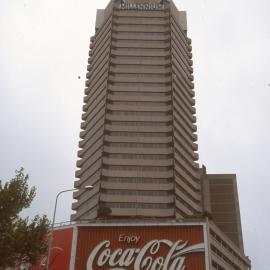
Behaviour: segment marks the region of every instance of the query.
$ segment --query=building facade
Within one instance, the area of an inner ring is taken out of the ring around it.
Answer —
[[[92,39],[86,85],[82,119],[83,119],[81,136],[77,176],[79,180],[75,182],[75,187],[80,190],[73,195],[77,202],[73,204],[73,209],[77,212],[73,215],[72,220],[97,218],[104,211],[115,217],[133,216],[138,217],[181,218],[191,217],[202,214],[200,172],[198,163],[196,125],[191,43],[186,34],[186,20],[184,12],[179,12],[171,1],[160,4],[148,4],[154,10],[143,10],[147,5],[140,4],[136,5],[112,0],[106,9],[98,11],[96,27],[96,34]],[[82,188],[90,184],[96,186],[91,192],[84,192]]]
[[[71,206],[75,212],[71,217],[72,221],[92,223],[98,220],[133,220],[134,223],[153,219],[159,222],[196,222],[205,223],[206,236],[205,243],[207,269],[225,270],[229,269],[244,270],[250,269],[250,260],[244,256],[243,242],[236,182],[236,176],[231,174],[208,175],[205,167],[199,168],[198,155],[195,100],[191,39],[187,35],[186,13],[177,9],[172,1],[154,0],[111,0],[105,10],[97,10],[96,25],[96,33],[91,39],[87,71],[87,75],[78,156],[75,186],[78,190],[72,195],[76,201]],[[94,186],[92,190],[83,189],[89,185]]]
[[[84,224],[80,223],[73,225],[63,226],[59,228],[55,228],[53,232],[52,252],[48,270],[102,270],[107,269],[114,270],[118,269],[125,270],[185,270],[183,269],[192,270],[250,270],[250,262],[233,242],[226,238],[223,233],[213,222],[204,219],[188,220],[170,220],[166,219],[158,220],[147,220],[142,219],[134,221],[130,220],[93,220]],[[38,264],[30,269],[35,270],[43,270],[46,263],[46,255],[44,255]]]

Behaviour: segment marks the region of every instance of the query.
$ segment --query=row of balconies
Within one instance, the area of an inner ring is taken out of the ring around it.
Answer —
[[[111,47],[112,45],[112,49],[130,48],[143,49],[154,49],[169,50],[171,46],[170,44],[170,40],[164,41],[157,41],[145,40],[147,41],[141,40],[112,40]]]
[[[100,57],[95,64],[91,64],[86,75],[87,79],[90,79],[91,77],[92,82],[98,75],[99,77],[104,66],[105,65],[109,66],[109,49],[108,47],[102,56],[100,56]],[[88,86],[90,85],[89,83]]]
[[[173,121],[173,127],[175,128],[183,134],[185,140],[189,142],[189,144],[196,141],[197,139],[197,135],[193,133],[197,132],[196,131],[196,125],[193,125],[191,121],[189,123],[186,119],[185,121],[184,115],[179,113],[177,106],[174,103],[174,109],[173,116],[174,114]]]
[[[93,196],[91,193],[92,196],[88,195],[88,198],[82,201],[80,200],[72,204],[72,210],[78,211],[76,213],[71,216],[72,220],[74,220],[78,219],[86,213],[89,212],[91,212],[92,209],[97,208],[99,201],[99,195],[97,192],[97,196]]]
[[[180,43],[179,39],[180,38],[173,34],[172,33],[171,42],[172,46],[179,56],[179,58],[181,58],[183,62],[186,66],[190,72],[193,72],[192,63],[193,65],[192,57],[192,53],[188,50],[186,49],[184,45]]]
[[[191,107],[191,105],[188,105],[183,102],[178,96],[177,92],[175,91],[174,90],[173,101],[174,109],[174,113],[175,117],[181,117],[185,120],[187,125],[189,125],[193,132],[196,132],[197,129],[195,125],[192,124],[195,123],[196,123],[196,116],[194,116],[194,115],[196,111],[195,107]]]
[[[86,121],[86,125],[83,131],[80,132],[80,138],[83,139],[84,139],[88,132],[92,132],[90,131],[95,128],[99,123],[99,122],[103,122],[104,124],[105,118],[105,112],[106,100],[102,100],[102,102],[92,111],[86,116],[88,117],[84,117],[83,120]]]
[[[110,48],[111,40],[111,34],[112,36],[111,30],[109,27],[108,29],[105,33],[104,31],[104,36],[102,40],[98,39],[96,43],[91,43],[90,46],[89,56],[90,58],[88,62],[90,65],[95,64],[96,60],[97,62],[101,56],[104,55],[104,51],[108,50]]]
[[[106,119],[110,120],[111,121],[122,121],[141,122],[170,122],[172,121],[172,117],[171,115],[161,116],[160,115],[154,116],[147,116],[139,115],[135,116],[125,115],[114,115],[106,113]]]
[[[124,142],[112,142],[104,141],[104,145],[107,146],[113,147],[128,148],[146,148],[144,149],[153,148],[162,148],[162,149],[171,147],[172,146],[172,142],[171,141],[167,143],[151,143],[153,142],[148,143],[142,142],[144,143],[140,143],[132,142],[134,143]]]
[[[84,148],[86,147],[86,143],[87,145],[91,144],[91,141],[94,135],[101,129],[103,130],[104,128],[104,123],[105,119],[103,118],[101,118],[105,116],[102,116],[99,121],[95,124],[95,126],[86,133],[85,131],[87,128],[83,131],[82,130],[81,135],[80,133],[82,139],[79,143],[79,148]],[[83,150],[79,150],[78,155],[80,158],[82,154],[83,156],[83,151],[85,150],[81,149]]]
[[[192,41],[191,39],[187,37],[186,33],[184,32],[180,26],[176,21],[174,17],[172,17],[171,20],[171,26],[172,32],[174,32],[176,36],[177,36],[181,39],[181,43],[185,44],[185,45],[188,50],[188,51],[192,51],[191,43]]]
[[[101,193],[100,196],[100,201],[108,203],[134,203],[138,202],[148,204],[169,204],[174,202],[174,195],[158,196],[152,196],[128,195],[122,195],[124,194],[118,195],[110,195]]]
[[[89,105],[94,101],[99,98],[99,96],[103,90],[107,91],[107,81],[106,79],[102,79],[104,80],[99,81],[98,85],[94,88],[91,89],[91,94],[92,95],[88,94],[83,98],[84,104],[85,102],[84,106],[87,106],[87,103],[91,103]],[[83,107],[83,111],[86,112],[85,107]]]
[[[111,74],[110,74],[109,78],[109,82],[112,83],[135,83],[133,84],[140,83],[156,83],[167,84],[171,83],[171,76],[161,76],[158,74],[155,75],[151,74],[143,75],[145,74],[126,74],[123,76],[119,75],[115,76]]]
[[[133,190],[158,191],[165,191],[174,190],[174,183],[156,183],[140,183],[138,186],[138,183],[117,183],[109,181],[103,181],[102,179],[101,184],[101,188],[106,189],[113,190],[115,189],[120,190],[124,189],[125,190]]]
[[[93,111],[98,111],[96,107],[100,106],[101,103],[105,103],[105,98],[107,91],[107,84],[106,77],[108,76],[102,76],[101,79],[96,86],[92,88],[90,93],[87,96],[87,98],[84,98],[85,102],[84,106],[83,104],[83,109],[84,113],[82,115],[82,120],[84,120],[85,121]]]
[[[186,100],[191,100],[191,103],[194,103],[194,105],[192,104],[190,105],[194,106],[195,105],[195,99],[194,101],[195,93],[193,89],[192,91],[193,84],[189,84],[189,85],[185,82],[181,76],[177,76],[178,73],[175,73],[175,74],[173,77],[173,90],[179,93],[181,90],[181,92],[184,96],[185,94]],[[175,70],[175,68],[173,66],[173,73]],[[189,105],[188,107],[190,107]]]
[[[134,65],[128,64],[124,65],[120,64],[118,65],[111,65],[110,68],[110,72],[115,73],[117,74],[115,75],[124,74],[130,75],[133,74],[143,74],[147,75],[148,74],[163,75],[165,76],[171,74],[171,67],[152,65],[153,66],[139,65]]]
[[[138,125],[130,125],[130,126],[123,124],[125,125],[115,125],[111,123],[106,123],[105,126],[105,130],[108,131],[128,132],[150,132],[154,134],[155,133],[165,133],[172,132],[172,125],[156,126]]]
[[[105,194],[101,193],[99,197],[100,205],[109,208],[120,215],[125,213],[124,209],[130,209],[129,216],[135,215],[139,215],[138,212],[144,212],[144,215],[150,215],[150,211],[158,216],[164,216],[165,213],[163,213],[164,210],[171,207],[171,206],[174,201],[174,196],[159,196],[161,197],[153,196],[141,196],[121,195],[121,199],[119,199],[119,196]],[[80,216],[92,209],[99,203],[97,198],[91,201],[91,199],[80,205],[77,205],[75,202],[72,206],[72,209],[79,211],[74,216]],[[167,215],[172,213],[168,210]],[[164,206],[161,208],[159,208],[160,205]],[[141,203],[136,203],[139,201]]]
[[[198,182],[200,179],[199,167],[197,163],[194,162],[194,160],[190,159],[191,158],[187,155],[183,154],[183,152],[179,152],[182,150],[180,149],[179,149],[178,145],[174,145],[175,147],[174,151],[175,165],[181,167],[190,177],[188,178],[192,179],[192,181]]]
[[[133,25],[169,25],[170,21],[169,22],[169,17],[162,19],[154,17],[114,17],[113,20],[113,25],[122,25],[120,24],[132,26]]]
[[[197,189],[194,189],[194,187],[190,185],[190,183],[186,181],[187,180],[182,177],[181,177],[177,174],[175,174],[175,188],[180,189],[184,192],[189,195],[192,200],[194,200],[194,202],[198,202],[201,201],[202,197],[201,192],[201,187],[200,185],[196,185],[198,186]]]
[[[224,249],[220,248],[220,247],[217,242],[212,242],[210,246],[211,248],[211,254],[212,264],[217,264],[219,268],[220,267],[221,267],[225,269],[232,269],[243,270],[247,270],[249,269],[247,265],[243,264],[236,258],[232,257],[232,255]]]
[[[198,184],[200,183],[190,182],[178,173],[179,170],[175,170],[175,174],[174,178],[175,184],[175,189],[181,189],[183,193],[189,194],[190,198],[192,198],[195,202],[197,201],[201,201],[202,196],[201,193],[201,186]]]
[[[181,119],[175,117],[173,123],[173,129],[175,134],[175,129],[179,135],[183,137],[183,138],[186,142],[186,143],[192,147],[195,146],[192,144],[197,141],[197,135],[193,133],[190,133],[186,128]],[[194,148],[190,148],[192,149]]]
[[[183,72],[183,71],[181,67],[174,59],[172,62],[172,64],[173,80],[176,81],[180,89],[178,90],[182,90],[183,94],[185,92],[187,97],[188,96],[190,97],[188,100],[192,99],[194,97],[194,93],[193,89],[194,89],[193,77],[190,77],[194,75],[191,75]]]
[[[85,99],[88,101],[91,97],[95,95],[96,92],[101,91],[105,88],[103,87],[107,87],[107,85],[108,73],[106,72],[107,70],[102,74],[99,74],[98,79],[98,80],[94,86],[92,83],[91,87],[86,86],[89,85],[90,81],[86,81],[86,85],[85,94],[86,95]],[[90,94],[91,92],[91,96]]]
[[[156,192],[152,189],[156,186],[157,190],[161,190],[160,185],[151,186],[153,185],[141,185],[140,188],[141,192],[144,192],[143,186],[145,187],[145,191],[149,190],[147,196],[135,195],[126,195],[121,194],[121,196],[115,194],[106,194],[106,189],[104,194],[101,190],[100,197],[100,202],[111,204],[106,206],[111,208],[120,209],[129,208],[128,204],[140,202],[140,206],[137,206],[141,209],[154,209],[154,211],[161,209],[166,209],[170,206],[165,204],[170,204],[174,202],[174,195],[163,195],[165,196],[155,194]],[[80,200],[72,205],[73,210],[78,210],[77,217],[81,215],[90,210],[98,204],[97,200],[94,200],[94,194],[98,191],[95,189],[99,188],[99,184],[97,184],[92,192],[84,195],[80,194],[75,194],[75,198]],[[127,184],[123,187],[123,184],[119,185],[115,185],[108,182],[102,182],[102,188],[108,189],[108,191],[115,190],[119,187],[121,189],[125,187],[129,190],[132,190],[132,186]],[[163,185],[163,190],[173,190],[173,184],[166,185],[168,186]],[[150,195],[151,191],[153,191],[153,196]],[[128,203],[122,206],[121,205],[122,203]],[[133,185],[135,189],[137,187]],[[133,208],[133,206],[130,207]]]
[[[90,58],[88,60],[89,66],[88,64],[87,71],[88,69],[87,77],[85,94],[88,95],[94,87],[100,80],[100,75],[104,75],[108,69],[109,58],[111,39],[111,19],[109,19],[103,26],[101,30],[91,39],[90,50],[89,54]]]
[[[239,269],[244,270],[250,270],[250,261],[248,257],[244,256],[243,251],[239,251],[239,247],[234,243],[212,222],[210,224],[210,242],[215,249],[219,251],[219,254],[222,254],[239,268]],[[211,253],[211,257],[220,264],[220,263],[227,267],[229,267],[228,263],[221,257],[223,256],[219,256],[215,253]]]
[[[74,192],[73,193],[73,199],[80,200],[77,202],[73,203],[73,205],[75,205],[77,207],[84,203],[85,202],[89,199],[94,197],[100,190],[101,183],[100,180],[100,174],[98,178],[96,176],[95,181],[96,182],[91,181],[93,180],[91,179],[79,187],[81,188]],[[82,188],[88,185],[92,185],[93,187],[93,189],[89,190],[84,190],[86,189]]]
[[[103,164],[114,166],[153,166],[168,167],[173,165],[173,160],[171,159],[158,160],[148,159],[142,159],[144,160],[134,158],[124,159],[120,159],[103,157]]]
[[[192,133],[196,132],[197,130],[197,129],[196,125],[192,124],[195,122],[194,115],[183,106],[176,96],[174,96],[173,103],[174,109],[173,113],[175,118],[183,120],[183,125],[185,125],[187,131],[189,131]],[[195,110],[194,106],[190,108],[194,109]]]
[[[182,189],[176,188],[175,189],[176,199],[177,197],[180,198],[185,202],[185,206],[190,209],[193,213],[198,213],[202,212],[201,202],[198,200],[190,199],[192,198],[190,194],[187,193],[189,192],[183,192]]]
[[[80,178],[83,174],[83,173],[93,171],[91,172],[96,172],[101,166],[102,162],[101,159],[102,155],[102,151],[98,151],[103,145],[103,139],[99,140],[95,146],[95,151],[93,155],[87,161],[83,160],[84,162],[84,164],[82,164],[80,169],[78,169],[75,173],[76,178]],[[95,160],[94,158],[95,156]]]
[[[106,82],[101,82],[100,87],[92,91],[91,92],[91,96],[89,93],[88,97],[87,95],[88,99],[83,99],[86,101],[82,108],[84,113],[83,112],[82,119],[85,121],[89,116],[95,109],[100,103],[104,103],[106,98],[105,99],[107,92],[107,87]]]
[[[151,143],[153,142],[148,143],[142,142],[144,143],[139,142],[135,142],[137,141],[135,140],[131,142],[123,142],[118,139],[120,141],[115,142],[107,141],[104,142],[104,145],[112,148],[116,148],[116,147],[128,149],[145,149],[146,151],[149,149],[156,149],[156,148],[160,149],[164,149],[169,148],[172,146],[172,142],[170,141],[166,143],[165,142],[157,143]],[[143,150],[140,154],[144,154]]]
[[[75,188],[79,188],[81,186],[87,181],[91,180],[94,183],[100,179],[101,171],[101,167],[97,167],[99,168],[95,170],[90,170],[86,172],[81,176],[79,180],[77,180],[74,182],[74,186]],[[75,172],[75,175],[78,179],[78,175],[77,177]]]
[[[145,155],[149,154],[168,155],[173,153],[173,149],[172,147],[164,148],[155,148],[137,147],[118,147],[104,146],[104,152],[110,154],[147,154]]]
[[[189,67],[183,63],[182,59],[179,58],[179,55],[173,48],[172,53],[172,69],[176,71],[174,72],[181,74],[181,76],[186,84],[189,86],[189,89],[192,88],[194,78],[192,74],[193,70],[193,69],[191,66]],[[187,60],[189,62],[193,60]],[[192,65],[192,63],[188,63],[191,65]]]
[[[167,93],[171,92],[171,86],[169,85],[161,85],[157,84],[153,86],[154,85],[148,84],[142,84],[138,85],[134,84],[125,84],[125,86],[124,86],[120,84],[109,84],[108,86],[108,90],[116,92],[132,92],[141,93],[148,92],[153,93],[151,92],[162,93]]]
[[[157,57],[170,57],[170,51],[167,49],[153,49],[152,47],[152,50],[148,48],[142,48],[136,49],[137,47],[136,48],[122,47],[120,50],[119,48],[117,49],[114,45],[111,50],[111,55],[114,56],[129,56],[152,57],[150,56]]]
[[[184,69],[187,74],[187,75],[193,72],[193,68],[192,67],[193,63],[192,58],[188,57],[185,53],[186,52],[182,52],[179,47],[179,43],[178,45],[173,38],[171,41],[171,46],[172,60],[177,60],[181,69]]]
[[[118,32],[114,31],[112,37],[112,41],[133,41],[138,42],[136,41],[150,42],[154,42],[152,43],[159,42],[170,41],[171,36],[170,35],[169,33],[154,33],[128,32]]]
[[[89,135],[87,138],[88,133],[91,133],[91,136],[93,136],[97,130],[97,126],[101,127],[101,124],[104,124],[105,118],[105,101],[102,101],[88,116],[85,120],[86,121],[81,123],[81,127],[82,131],[80,133],[80,138],[83,139],[84,143],[78,145],[81,146],[85,145],[86,140],[90,139],[89,138]]]
[[[80,158],[77,162],[77,167],[80,168],[75,174],[78,179],[82,174],[82,173],[88,169],[101,157],[103,153],[102,149],[103,145],[103,137],[104,139],[103,133],[102,135],[98,137],[92,138],[89,140],[89,145],[87,145],[82,149],[78,152],[78,157]]]
[[[97,171],[101,166],[101,160],[103,152],[103,149],[102,138],[98,140],[96,145],[94,145],[94,148],[92,152],[91,151],[86,153],[81,159],[77,161],[77,165],[79,169],[76,171],[75,176],[78,178],[82,177],[82,175],[84,175],[92,172],[92,173]]]
[[[179,149],[181,152],[181,148],[180,150],[177,144],[173,146],[175,146],[174,156],[175,158],[175,167],[181,168],[182,169],[189,175],[189,179],[190,179],[193,181],[198,182],[200,179],[199,169],[199,165],[187,155],[186,155],[183,153],[179,152]]]
[[[112,28],[112,30],[120,33],[122,32],[137,33],[169,33],[170,31],[170,26],[168,25],[150,25],[152,24],[144,25],[128,25],[120,24],[116,25],[114,24]]]
[[[184,85],[182,83],[181,85],[182,78],[177,79],[177,77],[174,81],[172,88],[173,88],[173,95],[183,103],[183,106],[193,114],[197,110],[193,108],[195,105],[195,99],[190,96],[189,93],[191,91],[195,92],[194,91],[189,89],[185,89]],[[196,121],[196,117],[193,115],[192,116],[195,121]]]
[[[139,11],[135,10],[131,10],[127,11],[123,10],[117,10],[117,8],[114,12],[114,16],[119,17],[136,17],[140,18],[144,17],[151,18],[151,17],[158,18],[168,18],[169,16],[169,12],[167,11],[150,11],[152,12],[140,10]]]
[[[169,58],[167,57],[162,56],[160,57],[147,57],[143,56],[143,57],[138,56],[134,57],[128,56],[124,57],[116,56],[111,58],[111,64],[114,65],[120,65],[139,66],[141,67],[146,66],[157,67],[161,66],[163,67],[167,67],[171,65],[171,62]]]
[[[114,216],[121,216],[125,217],[130,216],[152,217],[166,218],[170,217],[174,217],[174,213],[175,209],[172,205],[170,208],[163,209],[161,209],[155,208],[157,209],[149,208],[140,208],[139,206],[135,208],[136,207],[132,208],[124,207],[126,208],[115,207],[113,204],[112,207],[109,203],[105,205],[110,208],[112,210],[111,215]]]
[[[174,169],[176,174],[178,175],[178,178],[182,179],[187,184],[195,191],[200,191],[201,187],[200,182],[199,184],[198,179],[194,179],[194,178],[190,176],[183,166],[179,165],[179,163],[175,161]]]
[[[124,91],[126,90],[120,91],[113,91],[109,90],[108,93],[108,94],[116,97],[120,97],[124,96],[133,98],[134,97],[143,96],[147,98],[159,98],[157,102],[160,102],[162,99],[172,95],[171,91],[155,92],[150,92],[142,91],[145,89],[141,89],[141,91]],[[161,111],[159,115],[166,115],[163,113]],[[143,113],[139,113],[138,111],[138,115],[143,115]],[[132,113],[132,115],[135,115],[135,113]],[[155,115],[158,115],[158,111],[157,113]],[[148,115],[153,115],[149,113]],[[167,103],[167,100],[164,102]]]
[[[92,88],[100,82],[102,77],[105,75],[106,76],[108,76],[109,65],[108,62],[103,63],[105,64],[99,66],[97,71],[91,76],[91,80],[86,80],[85,85],[89,90],[90,91],[84,93],[89,94]]]
[[[143,104],[144,103],[134,105],[132,104],[127,104],[123,102],[122,104],[118,103],[119,104],[114,103],[110,104],[107,104],[107,109],[113,111],[120,111],[139,112],[167,112],[172,110],[172,106],[167,104],[155,106],[150,107],[147,103]]]
[[[168,104],[168,102],[171,102],[171,98],[172,99],[170,95],[161,95],[163,96],[157,95],[144,95],[143,93],[140,95],[135,94],[133,95],[115,94],[108,94],[107,97],[110,101],[137,102],[153,102],[153,103],[157,102],[158,104],[160,103],[164,103],[164,105]]]
[[[191,216],[193,216],[195,213],[195,211],[186,206],[184,201],[180,200],[180,198],[178,197],[176,197],[175,202],[175,206],[176,210],[180,209],[179,210],[184,218]]]
[[[104,37],[108,37],[108,34],[111,34],[112,26],[112,18],[110,17],[104,24],[100,30],[100,31],[97,32],[95,36],[93,36],[90,40],[90,49],[94,49],[93,50],[92,54],[96,49],[98,49],[102,47],[102,42],[104,42],[104,40],[109,39]],[[92,43],[92,47],[91,45]]]
[[[115,41],[125,41],[123,40],[131,41],[129,40],[138,41],[136,40],[143,41],[170,41],[171,35],[170,37],[170,32],[166,33],[156,33],[138,32],[120,32],[114,31],[112,36],[112,40]]]
[[[177,144],[181,148],[183,152],[190,156],[191,159],[195,161],[197,161],[199,157],[198,154],[199,153],[194,152],[198,150],[198,145],[194,143],[190,144],[186,144],[188,143],[182,138],[177,129],[177,131],[174,132],[174,142],[175,146]]]

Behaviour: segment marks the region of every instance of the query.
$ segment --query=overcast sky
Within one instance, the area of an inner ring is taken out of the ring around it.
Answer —
[[[30,175],[30,184],[37,186],[37,196],[31,207],[25,214],[47,214],[51,219],[56,192],[73,187],[77,147],[79,139],[79,128],[90,37],[94,34],[95,13],[97,8],[104,8],[108,1],[78,0],[0,0],[0,179],[7,180],[14,176],[14,170],[22,166]],[[270,143],[270,18],[270,0],[176,0],[175,5],[182,10],[187,10],[188,18],[189,35],[192,39],[194,60],[200,163],[206,165],[208,173],[237,173],[238,185],[246,254],[251,257],[254,270],[270,270],[270,263],[268,258],[270,237],[269,229],[270,211],[269,195]],[[69,220],[71,201],[71,193],[61,196],[57,216],[57,222]]]

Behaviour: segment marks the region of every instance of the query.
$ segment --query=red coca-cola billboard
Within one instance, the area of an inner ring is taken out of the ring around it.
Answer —
[[[53,237],[51,251],[51,255],[49,265],[49,270],[69,270],[72,244],[73,232],[74,228],[72,227],[68,227],[70,228],[63,228],[55,229],[53,232]],[[41,259],[39,263],[35,266],[30,268],[32,270],[44,270],[46,265],[47,255],[48,254],[44,254]]]
[[[205,229],[203,224],[143,224],[92,224],[77,226],[55,230],[53,234],[52,253],[49,266],[49,270],[207,270],[206,263]],[[37,270],[44,270],[46,262],[46,254],[37,266],[30,269]]]
[[[73,265],[75,270],[185,270],[206,270],[205,263],[205,249],[204,230],[203,225],[191,225],[185,226],[181,225],[175,226],[170,225],[166,226],[152,226],[118,225],[116,226],[87,226],[78,228],[76,256]]]

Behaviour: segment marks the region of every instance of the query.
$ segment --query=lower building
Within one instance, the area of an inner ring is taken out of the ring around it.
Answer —
[[[50,270],[121,270],[223,270],[250,270],[250,260],[244,256],[237,245],[227,236],[211,221],[207,217],[203,219],[189,220],[160,220],[156,219],[148,220],[128,220],[96,221],[60,227],[54,230],[53,235],[52,254],[49,267]],[[46,255],[33,270],[42,270],[46,261]]]

